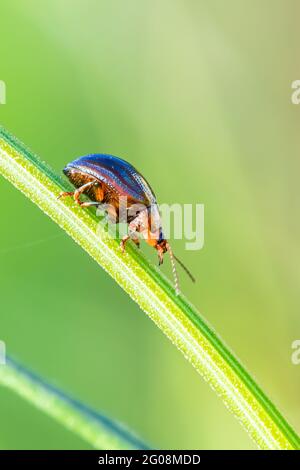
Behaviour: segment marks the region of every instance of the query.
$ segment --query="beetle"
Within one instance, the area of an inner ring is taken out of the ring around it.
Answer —
[[[127,204],[125,221],[128,225],[128,234],[123,237],[120,243],[120,247],[124,253],[126,242],[130,239],[139,247],[139,241],[138,232],[142,235],[146,242],[157,250],[160,266],[163,262],[164,253],[168,252],[170,256],[175,283],[176,294],[180,293],[175,261],[179,263],[193,281],[196,281],[189,271],[174,254],[169,243],[164,237],[158,205],[155,195],[150,185],[140,173],[128,162],[115,156],[107,154],[90,154],[79,158],[66,165],[63,172],[76,189],[74,192],[61,192],[59,198],[70,196],[82,207],[99,206],[104,204],[109,217],[118,223],[120,219],[120,198],[126,198]],[[90,201],[81,201],[79,197],[83,194],[87,195]]]

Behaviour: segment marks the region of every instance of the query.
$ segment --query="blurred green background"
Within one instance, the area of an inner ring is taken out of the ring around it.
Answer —
[[[299,292],[300,269],[299,174],[299,135],[300,107],[291,104],[291,82],[299,78],[299,4],[295,1],[247,1],[111,0],[2,0],[0,18],[0,79],[7,83],[7,104],[0,106],[0,122],[59,172],[66,163],[85,153],[104,152],[119,155],[134,164],[150,181],[161,203],[205,203],[205,248],[198,252],[184,252],[184,241],[174,240],[175,249],[199,280],[195,286],[181,273],[182,289],[205,316],[299,433],[300,429],[300,366],[291,365],[291,342],[300,337]],[[162,448],[255,448],[246,434],[216,396],[164,336],[115,283],[45,215],[1,177],[0,183],[1,211],[0,256],[1,309],[0,338],[6,342],[7,352],[75,397],[132,427],[149,444]],[[0,447],[4,449],[88,448],[87,444],[7,391],[0,390]],[[156,254],[148,250],[149,257],[156,263]]]

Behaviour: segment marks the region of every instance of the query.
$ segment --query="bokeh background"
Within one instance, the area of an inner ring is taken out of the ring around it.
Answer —
[[[300,432],[300,367],[291,363],[291,342],[300,337],[299,282],[300,278],[299,165],[299,135],[300,107],[291,103],[291,82],[299,78],[299,5],[297,1],[181,0],[1,0],[0,27],[0,79],[7,83],[7,104],[0,106],[0,122],[59,172],[67,161],[91,152],[105,152],[119,155],[133,163],[150,181],[160,202],[205,203],[205,248],[199,252],[184,252],[184,241],[173,242],[176,250],[199,280],[194,286],[181,274],[182,289],[232,349],[293,426]],[[1,178],[0,285],[0,338],[6,342],[7,352],[73,396],[125,423],[152,445],[162,448],[255,448],[245,432],[194,370],[127,295],[45,215],[7,182]],[[86,443],[5,390],[0,390],[0,447],[4,449],[88,449]],[[148,251],[150,257],[156,264],[156,254]]]

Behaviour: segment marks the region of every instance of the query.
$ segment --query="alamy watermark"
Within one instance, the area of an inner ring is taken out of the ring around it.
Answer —
[[[0,80],[0,105],[5,105],[6,103],[6,85],[4,81],[2,80]]]
[[[5,365],[6,361],[6,349],[5,342],[0,340],[0,366],[3,365]]]
[[[294,365],[300,365],[300,340],[294,340],[292,343],[291,348],[292,346],[293,351],[291,355],[291,360]]]

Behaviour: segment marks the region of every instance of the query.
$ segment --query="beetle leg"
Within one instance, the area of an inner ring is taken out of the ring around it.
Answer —
[[[96,202],[84,202],[78,201],[78,205],[79,203],[81,207],[89,207],[94,206],[98,206],[102,203]]]
[[[164,253],[162,249],[158,248],[157,249],[158,252],[159,266],[163,264],[163,257]]]
[[[82,194],[88,189],[94,185],[94,184],[98,181],[94,180],[90,182],[89,182],[78,188],[76,190],[74,193],[74,199],[76,203],[83,207],[87,207],[91,205],[97,205],[94,203],[85,203],[80,201],[80,195]]]
[[[91,205],[98,205],[98,203],[91,203],[93,202],[84,203],[80,201],[80,195],[83,193],[97,182],[98,181],[94,180],[92,181],[87,183],[75,190],[75,192],[61,192],[58,197],[57,199],[60,199],[65,197],[72,196],[74,197],[75,202],[84,207],[87,207]]]

